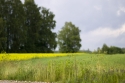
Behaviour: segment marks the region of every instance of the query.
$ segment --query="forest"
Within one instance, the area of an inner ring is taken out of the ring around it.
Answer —
[[[33,0],[25,0],[25,1],[24,5],[20,0],[0,0],[0,51],[5,51],[8,53],[16,53],[25,52],[29,53],[38,52],[51,52],[55,49],[57,44],[56,43],[56,33],[52,32],[56,25],[56,21],[54,20],[54,16],[55,16],[52,12],[47,9],[43,7],[38,7]]]

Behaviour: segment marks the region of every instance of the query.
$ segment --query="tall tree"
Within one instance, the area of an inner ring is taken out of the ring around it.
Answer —
[[[11,16],[10,20],[11,20],[10,35],[11,34],[10,36],[11,40],[11,45],[10,43],[11,48],[10,52],[21,52],[21,48],[24,44],[25,40],[26,33],[25,35],[26,31],[25,26],[24,27],[25,13],[23,7],[23,5],[20,0],[11,0],[12,8],[12,10],[10,11],[12,11],[10,16]]]
[[[6,52],[42,52],[51,52],[55,49],[57,44],[56,41],[56,33],[55,33],[51,31],[55,28],[56,22],[54,19],[54,17],[55,15],[47,9],[46,8],[42,8],[42,9],[35,4],[34,0],[25,0],[24,6],[20,0],[0,0],[0,28],[1,26],[0,30],[0,49],[2,49],[3,48],[3,44],[1,42],[3,42],[3,34],[6,38],[4,39],[6,39],[4,49],[5,47],[6,48]],[[6,34],[6,35],[3,33],[4,31]]]
[[[59,31],[58,37],[59,51],[62,52],[67,52],[65,53],[70,52],[76,52],[80,49],[81,45],[80,43],[81,41],[80,35],[80,31],[78,27],[77,27],[73,24],[70,22],[66,22],[64,26],[65,27],[62,27],[61,31]]]
[[[0,52],[3,51],[7,50],[6,49],[6,34],[4,26],[5,26],[5,23],[1,17],[0,19]]]
[[[25,12],[26,14],[26,18],[25,25],[27,28],[27,36],[25,37],[27,37],[25,45],[25,50],[28,52],[37,52],[37,46],[36,45],[38,41],[39,33],[38,33],[40,28],[40,24],[41,18],[40,14],[39,10],[40,12],[40,7],[37,6],[34,2],[34,0],[25,0],[24,7]]]
[[[0,0],[0,18],[4,17],[3,16],[5,4],[5,0]]]
[[[5,1],[4,0],[0,0],[0,52],[7,49],[6,48],[5,45],[6,45],[5,41],[6,43],[6,37],[5,32],[6,34],[5,29],[5,23],[3,19],[3,8],[5,4]]]
[[[7,34],[6,37],[7,35],[6,48],[7,53],[9,50],[9,27],[10,27],[9,23],[10,19],[9,20],[10,16],[9,17],[10,12],[9,14],[11,7],[9,7],[10,1],[6,0],[0,0],[0,16],[3,21],[7,23],[5,25],[7,26],[4,26],[5,32]]]
[[[55,33],[51,31],[55,28],[56,24],[56,20],[55,22],[54,17],[55,15],[50,11],[48,11],[50,10],[43,7],[41,11],[41,24],[39,32],[39,39],[37,47],[38,47],[39,51],[44,52],[53,52],[53,51],[56,47],[57,43],[56,42],[56,33]]]
[[[9,52],[19,52],[20,48],[20,47],[22,44],[23,40],[25,36],[23,35],[25,34],[24,31],[24,12],[23,5],[20,0],[1,0],[2,5],[1,3],[1,5],[2,9],[1,7],[1,12],[0,14],[3,19],[5,22],[6,23],[4,27],[6,30],[5,30],[7,35],[7,39],[6,46],[7,46],[6,51]]]

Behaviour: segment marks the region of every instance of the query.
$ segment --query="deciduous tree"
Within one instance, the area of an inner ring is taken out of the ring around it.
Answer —
[[[40,7],[37,6],[34,2],[34,0],[25,0],[24,6],[24,10],[26,15],[25,18],[26,16],[25,25],[27,29],[27,33],[26,37],[27,39],[26,38],[25,48],[26,52],[29,52],[34,53],[32,52],[37,52],[37,46],[36,45],[38,41],[39,34],[38,33],[40,28],[40,24],[41,18],[40,14],[39,10],[40,12]]]
[[[5,26],[4,28],[5,24],[5,23],[1,17],[0,20],[0,52],[3,51],[7,50],[6,49],[6,37]]]
[[[55,28],[56,24],[56,21],[54,19],[55,15],[50,11],[48,11],[50,10],[43,7],[41,10],[41,23],[39,24],[41,24],[39,32],[39,40],[37,44],[37,46],[41,53],[42,52],[53,52],[57,45],[56,38],[56,33],[55,33],[51,31]]]
[[[66,22],[64,26],[65,27],[62,27],[61,31],[59,31],[58,37],[59,51],[62,52],[67,52],[65,53],[69,52],[73,52],[72,53],[79,51],[79,50],[81,46],[80,41],[81,43],[80,32],[79,28],[75,26],[75,25],[70,22]]]
[[[108,54],[109,50],[109,47],[105,44],[103,44],[102,48],[101,52],[102,50],[102,53]]]
[[[20,46],[23,44],[24,36],[25,38],[24,33],[25,35],[24,28],[24,11],[22,2],[19,0],[0,0],[0,5],[1,3],[0,8],[1,9],[0,12],[1,10],[0,15],[1,17],[5,23],[4,29],[6,34],[7,34],[6,36],[7,40],[6,45],[6,52],[19,52],[20,48]]]

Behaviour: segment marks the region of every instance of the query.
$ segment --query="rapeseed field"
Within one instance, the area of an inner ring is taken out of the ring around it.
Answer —
[[[70,56],[74,55],[78,54],[77,55],[81,53],[73,53],[75,54],[71,53],[1,53],[0,56],[0,61],[4,61],[17,60],[26,60],[35,58],[39,58],[52,57],[56,57],[67,56],[71,55]]]

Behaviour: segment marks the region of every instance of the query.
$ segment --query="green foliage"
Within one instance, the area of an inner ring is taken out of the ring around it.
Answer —
[[[121,48],[115,46],[111,46],[109,49],[109,54],[122,54],[123,52]]]
[[[38,37],[39,41],[37,43],[37,50],[39,47],[40,51],[41,52],[45,52],[46,53],[53,52],[56,47],[57,43],[56,42],[56,33],[55,33],[51,31],[55,28],[56,24],[56,21],[54,19],[55,15],[50,11],[48,11],[50,10],[43,7],[41,10],[41,19],[40,26],[39,35],[39,39]]]
[[[34,0],[25,0],[25,2],[26,3],[22,4],[21,0],[0,0],[0,51],[6,50],[5,51],[8,53],[29,52],[27,53],[42,52],[53,52],[56,47],[57,43],[56,42],[56,33],[54,33],[51,31],[55,28],[56,22],[54,19],[54,17],[55,15],[47,9],[45,8],[38,7],[35,3]]]
[[[60,52],[64,52],[68,53],[69,52],[74,52],[72,53],[79,51],[79,50],[81,46],[80,41],[81,43],[80,32],[79,28],[75,26],[75,25],[70,22],[66,22],[64,26],[60,32],[59,30],[58,38],[59,50]]]
[[[102,53],[108,54],[109,47],[105,44],[103,44],[102,48],[101,52],[102,50]]]
[[[23,5],[20,0],[1,0],[0,3],[2,3],[0,7],[1,7],[1,9],[2,13],[0,14],[2,19],[3,19],[3,20],[5,24],[6,25],[2,28],[4,28],[4,33],[5,31],[7,41],[5,46],[7,46],[3,48],[5,48],[7,52],[18,52],[20,50],[20,46],[23,44],[25,36],[24,25],[24,12]]]
[[[111,46],[109,47],[105,44],[104,44],[101,50],[101,53],[108,54],[123,54],[124,52],[125,51],[121,48],[115,46]]]
[[[32,52],[37,52],[37,46],[36,45],[38,40],[39,34],[38,34],[40,26],[40,19],[41,21],[40,15],[40,11],[39,13],[40,9],[35,3],[28,1],[26,1],[24,5],[24,10],[26,14],[25,18],[26,16],[25,25],[27,29],[27,33],[26,37],[27,39],[26,38],[25,49],[28,53],[29,52],[34,53]]]
[[[13,53],[18,52],[22,50],[20,49],[23,45],[25,41],[26,37],[25,39],[26,35],[26,33],[25,28],[26,28],[24,24],[25,18],[25,12],[24,11],[22,2],[19,0],[10,0],[13,1],[9,3],[12,4],[12,10],[10,11],[13,11],[11,15],[10,13],[10,17],[11,25],[9,22],[10,26],[11,27],[7,26],[9,27],[8,30],[9,28],[9,33],[8,34],[10,39],[8,41],[10,42],[8,48],[10,47],[9,52],[15,52]]]
[[[30,2],[34,3],[34,0],[25,0],[25,3]]]
[[[0,18],[0,49],[1,51],[6,49],[6,43],[5,45],[6,39],[6,35],[4,25],[5,27],[5,24],[2,18]]]
[[[125,48],[122,48],[123,53],[125,53]]]

